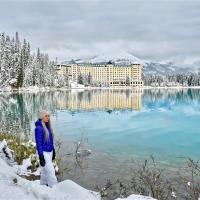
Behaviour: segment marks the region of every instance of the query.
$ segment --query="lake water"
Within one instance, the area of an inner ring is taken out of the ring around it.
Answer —
[[[62,139],[62,147],[60,153],[63,157],[62,164],[62,168],[72,169],[67,173],[63,173],[60,179],[70,178],[89,188],[99,183],[103,183],[106,178],[113,178],[118,176],[125,177],[129,176],[129,170],[135,161],[148,159],[151,154],[164,166],[172,169],[182,167],[186,162],[187,158],[200,159],[200,131],[199,127],[200,119],[200,89],[172,89],[126,90],[108,89],[106,90],[64,91],[50,92],[13,94],[9,93],[0,94],[0,123],[3,125],[1,129],[8,130],[29,132],[33,133],[34,126],[34,122],[37,118],[38,111],[45,108],[52,112],[52,122],[54,130],[58,138]],[[72,155],[67,154],[75,152],[76,144],[77,141],[82,141],[82,149],[92,149],[92,154],[80,159],[78,163]]]

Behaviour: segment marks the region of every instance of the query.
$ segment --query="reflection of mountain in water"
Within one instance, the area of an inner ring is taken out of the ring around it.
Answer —
[[[156,89],[144,90],[143,97],[143,102],[147,103],[151,103],[155,102],[159,103],[163,102],[167,103],[168,102],[176,104],[184,103],[185,104],[191,104],[195,102],[200,102],[200,89],[183,89],[179,88],[181,89]]]
[[[179,113],[188,115],[195,115],[200,114],[200,90],[198,89],[152,89],[150,90],[144,90],[143,96],[142,99],[143,109],[146,111],[152,111],[167,112],[173,114]]]

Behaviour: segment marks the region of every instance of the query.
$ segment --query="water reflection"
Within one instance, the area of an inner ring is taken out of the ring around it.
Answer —
[[[165,107],[165,109],[170,109],[175,105],[182,104],[190,106],[193,105],[199,105],[200,99],[200,89],[157,89],[141,90],[143,89],[135,90],[107,90],[89,90],[79,91],[75,90],[67,91],[42,92],[36,93],[25,92],[23,93],[0,93],[0,131],[6,132],[10,131],[16,133],[30,133],[30,126],[33,121],[37,119],[38,113],[41,109],[46,109],[50,111],[55,115],[57,110],[68,110],[74,113],[80,111],[85,111],[104,110],[110,113],[114,110],[133,110],[140,111],[143,107],[148,109],[153,107],[156,108]]]
[[[137,110],[137,111],[141,110],[142,105],[141,101],[142,93],[143,95],[143,90],[88,90],[84,91],[69,91],[67,99],[59,98],[58,102],[59,108],[66,109],[73,111],[85,110],[89,111],[96,110],[115,110],[126,109]]]
[[[133,90],[92,90],[80,91],[74,90],[76,91],[67,91],[63,92],[59,91],[53,92],[46,92],[32,93],[28,92],[22,93],[0,93],[0,131],[4,132],[21,133],[30,133],[30,126],[33,121],[37,119],[38,113],[41,109],[46,109],[50,111],[55,115],[57,110],[69,110],[74,112],[84,110],[107,109],[111,110],[114,109],[128,109],[141,110],[141,96],[143,91],[141,90],[131,91]]]
[[[55,94],[54,94],[50,92],[46,93],[4,93],[0,94],[0,131],[5,133],[9,132],[14,133],[18,133],[22,134],[23,133],[28,134],[30,133],[31,125],[32,121],[36,119],[40,110],[45,108],[49,110],[53,113],[55,113],[56,109],[57,101],[55,98]]]
[[[184,102],[185,103],[190,103],[190,104],[194,102],[195,101],[199,101],[200,103],[200,89],[188,89],[184,88],[186,89],[152,89],[144,90],[143,96],[143,100],[148,101],[152,101],[150,102],[169,100],[178,103]]]

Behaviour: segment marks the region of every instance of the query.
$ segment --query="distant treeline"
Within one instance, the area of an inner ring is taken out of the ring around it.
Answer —
[[[145,87],[146,86],[200,86],[200,73],[191,73],[189,74],[172,74],[164,76],[158,75],[143,75],[142,79],[143,79]]]

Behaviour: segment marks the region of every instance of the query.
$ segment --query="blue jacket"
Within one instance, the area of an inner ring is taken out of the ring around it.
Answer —
[[[41,119],[38,119],[35,123],[36,128],[35,129],[35,137],[36,145],[39,157],[43,155],[43,151],[50,152],[54,149],[53,138],[52,132],[51,131],[47,124],[46,125],[49,132],[49,140],[46,141],[45,138],[45,132],[42,125]]]

